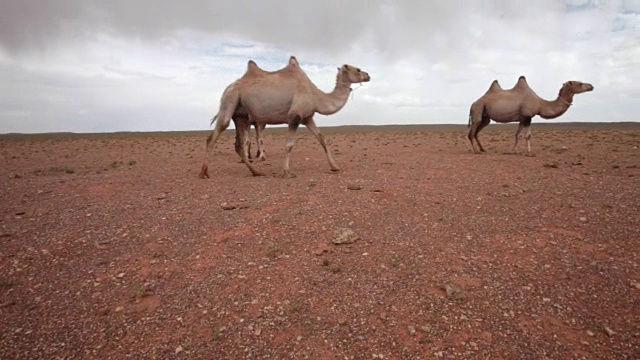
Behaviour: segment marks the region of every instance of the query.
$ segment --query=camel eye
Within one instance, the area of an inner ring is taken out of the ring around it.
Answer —
[[[362,69],[358,68],[356,69],[359,74],[361,71],[361,70]]]

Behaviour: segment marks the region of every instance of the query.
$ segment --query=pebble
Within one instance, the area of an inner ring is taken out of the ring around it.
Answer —
[[[416,333],[415,327],[413,326],[408,326],[407,328],[410,335],[415,335]]]
[[[604,330],[607,335],[611,337],[612,336],[616,333],[608,327],[606,326],[604,326]]]

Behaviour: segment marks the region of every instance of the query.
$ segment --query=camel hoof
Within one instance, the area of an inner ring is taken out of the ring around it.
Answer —
[[[258,177],[265,176],[265,174],[260,172],[255,172],[251,174],[255,177]]]
[[[206,166],[203,166],[199,175],[200,178],[203,179],[209,178],[208,169]]]
[[[337,168],[331,168],[330,170],[331,172],[336,173],[341,171],[340,169],[336,167]]]
[[[294,174],[287,172],[286,171],[283,175],[284,178],[287,179],[295,178],[298,177]]]

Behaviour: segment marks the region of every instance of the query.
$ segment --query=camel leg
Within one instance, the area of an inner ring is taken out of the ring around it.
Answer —
[[[473,154],[474,153],[478,153],[474,142],[475,134],[475,133],[477,126],[474,122],[470,126],[470,128],[468,134],[468,138],[472,147]]]
[[[300,117],[296,116],[294,119],[289,121],[288,128],[288,135],[285,147],[285,155],[284,172],[283,176],[286,178],[292,178],[296,176],[294,174],[290,173],[289,168],[290,158],[290,154],[293,148],[295,141],[295,134],[300,123]]]
[[[215,144],[218,139],[222,133],[229,125],[231,118],[231,114],[219,113],[214,130],[209,136],[206,141],[206,147],[204,159],[203,163],[199,177],[203,179],[205,178],[209,178],[208,169],[208,163]]]
[[[318,140],[323,148],[327,157],[330,167],[331,171],[336,172],[341,171],[337,165],[327,144],[322,133],[318,129],[313,118],[311,117],[305,119],[304,123],[306,126],[314,135]]]
[[[240,141],[236,141],[236,151],[240,156],[242,160],[251,172],[253,176],[264,176],[264,174],[256,170],[251,164],[251,163],[247,157],[250,145],[250,140],[249,135],[250,123],[248,118],[241,119],[236,120],[236,125],[237,133],[240,137]]]
[[[237,154],[242,158],[242,138],[241,131],[238,127],[238,125],[236,125],[236,132],[234,148]],[[238,161],[242,163],[242,160]]]
[[[258,150],[258,151],[256,155],[256,158],[261,161],[265,161],[266,159],[266,154],[264,148],[263,133],[265,126],[264,124],[255,124],[254,127],[255,127]]]
[[[525,135],[527,146],[527,154],[528,156],[532,156],[530,143],[531,135],[530,125],[528,126],[526,126],[526,137]]]
[[[520,133],[524,130],[528,130],[526,131],[529,132],[529,126],[530,128],[532,118],[530,117],[524,117],[519,123],[518,129],[516,132],[515,136],[515,140],[513,152],[515,154],[517,154],[517,147]],[[529,148],[529,142],[530,134],[528,134],[529,138],[527,138],[527,142]],[[528,151],[530,152],[530,148]]]
[[[474,138],[477,142],[477,135],[478,129],[481,125],[484,111],[483,107],[477,103],[472,104],[470,111],[469,118],[469,124],[470,130],[469,128],[468,138],[472,147],[472,150],[474,154],[480,153],[479,152],[475,145]],[[481,150],[483,148],[480,146]]]
[[[474,138],[476,141],[481,152],[485,152],[485,150],[479,140],[478,135],[480,131],[490,123],[490,119],[488,117],[484,117],[483,116],[482,121],[475,132],[474,137]]]
[[[520,122],[517,130],[515,136],[515,141],[513,149],[513,153],[516,154],[517,154],[517,148],[520,134],[525,127],[523,123],[521,122]]]

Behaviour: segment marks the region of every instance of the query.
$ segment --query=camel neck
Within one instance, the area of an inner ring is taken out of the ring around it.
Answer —
[[[346,103],[350,94],[351,90],[349,82],[342,79],[341,74],[338,74],[336,81],[336,85],[331,93],[325,93],[321,91],[320,101],[317,107],[317,112],[324,115],[330,115],[335,113],[341,109]]]
[[[540,112],[540,116],[545,119],[553,119],[558,117],[564,114],[572,104],[573,94],[565,92],[562,88],[557,98],[553,101],[543,100],[541,106]]]

